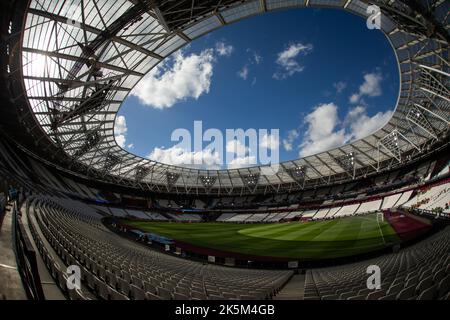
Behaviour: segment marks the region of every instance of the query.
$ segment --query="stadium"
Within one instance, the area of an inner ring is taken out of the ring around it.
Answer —
[[[450,4],[447,0],[243,0],[201,1],[127,0],[105,1],[3,0],[1,13],[0,84],[1,105],[0,130],[0,299],[13,300],[450,300],[450,110],[449,20]],[[275,11],[306,7],[343,10],[368,20],[371,4],[380,7],[381,30],[394,51],[399,72],[400,86],[395,110],[387,123],[374,133],[332,149],[272,166],[211,170],[165,164],[135,154],[118,145],[114,133],[115,119],[123,102],[142,78],[175,52],[199,38],[236,22]]]

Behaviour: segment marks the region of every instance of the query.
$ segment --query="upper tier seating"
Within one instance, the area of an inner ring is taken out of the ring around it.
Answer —
[[[395,206],[397,202],[400,198],[402,195],[402,193],[396,193],[398,194],[391,195],[384,198],[383,201],[381,208],[382,210],[389,209]]]
[[[288,214],[288,212],[280,212],[278,213],[272,213],[268,214],[264,221],[267,222],[277,222],[285,218]]]
[[[417,208],[425,210],[432,210],[438,208],[442,208],[444,213],[450,213],[450,183],[444,183],[418,192],[411,200],[404,204],[404,206],[409,207]]]
[[[248,219],[251,215],[252,214],[236,214],[236,215],[232,217],[227,220],[229,222],[243,222]]]
[[[333,217],[341,217],[350,216],[354,215],[356,211],[360,205],[358,202],[357,204],[353,204],[344,206],[336,213],[335,213]]]
[[[266,218],[268,214],[264,213],[260,214],[254,214],[247,219],[246,222],[261,222]]]
[[[355,214],[361,214],[366,213],[379,211],[382,202],[381,198],[380,200],[371,201],[362,203],[358,209],[356,210]]]
[[[198,222],[202,221],[202,219],[200,215],[196,214],[174,214],[170,213],[169,216],[173,218],[173,220],[181,222]]]
[[[219,222],[224,222],[229,220],[231,218],[237,214],[234,213],[225,213],[223,214],[222,214],[215,220]]]

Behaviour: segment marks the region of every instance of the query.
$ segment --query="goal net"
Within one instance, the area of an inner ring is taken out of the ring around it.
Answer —
[[[382,212],[377,212],[376,216],[377,222],[384,222],[384,213]]]

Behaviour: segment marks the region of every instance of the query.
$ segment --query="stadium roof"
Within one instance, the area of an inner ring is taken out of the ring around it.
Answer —
[[[236,1],[182,0],[178,1],[160,0],[31,0],[20,26],[12,22],[10,34],[20,32],[21,38],[11,57],[11,66],[19,64],[28,106],[22,110],[23,118],[33,117],[34,122],[29,129],[37,142],[50,141],[52,158],[66,159],[67,167],[97,178],[146,189],[168,192],[224,194],[239,194],[259,192],[279,192],[352,179],[405,163],[424,152],[435,142],[447,138],[450,116],[449,66],[448,54],[450,2],[443,0],[390,1],[334,0],[257,0]],[[265,12],[296,7],[320,7],[339,8],[366,18],[368,4],[375,4],[381,7],[381,28],[393,47],[398,61],[401,85],[396,110],[391,120],[381,129],[369,136],[341,147],[304,158],[282,163],[280,171],[269,173],[261,167],[227,170],[205,170],[177,167],[151,161],[128,152],[117,145],[114,136],[115,117],[123,101],[142,77],[172,53],[199,37],[223,26]]]

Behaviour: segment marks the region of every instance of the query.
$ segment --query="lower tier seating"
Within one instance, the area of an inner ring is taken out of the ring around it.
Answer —
[[[101,216],[90,207],[81,203],[65,199],[42,197],[36,197],[29,201],[29,221],[37,223],[31,227],[38,228],[66,266],[77,265],[81,267],[82,283],[96,296],[101,299],[201,299],[271,299],[289,279],[293,275],[291,271],[256,270],[250,269],[230,268],[205,264],[178,258],[154,251],[120,237],[104,227],[100,220]],[[61,288],[67,292],[63,278],[59,283]],[[55,274],[62,274],[63,266],[59,272],[55,269]],[[39,233],[34,232],[34,237],[39,237]],[[73,296],[73,292],[68,292],[68,296]],[[50,269],[53,264],[48,265]]]
[[[340,299],[349,300],[380,299],[384,300],[429,299],[447,299],[450,288],[450,226],[446,229],[417,244],[404,249],[397,253],[390,254],[362,262],[340,266],[320,269],[308,270],[306,275],[305,294],[305,299],[314,299],[331,300]],[[380,267],[381,285],[380,290],[371,290],[367,288],[367,279],[371,276],[367,272],[367,268],[372,265]]]

